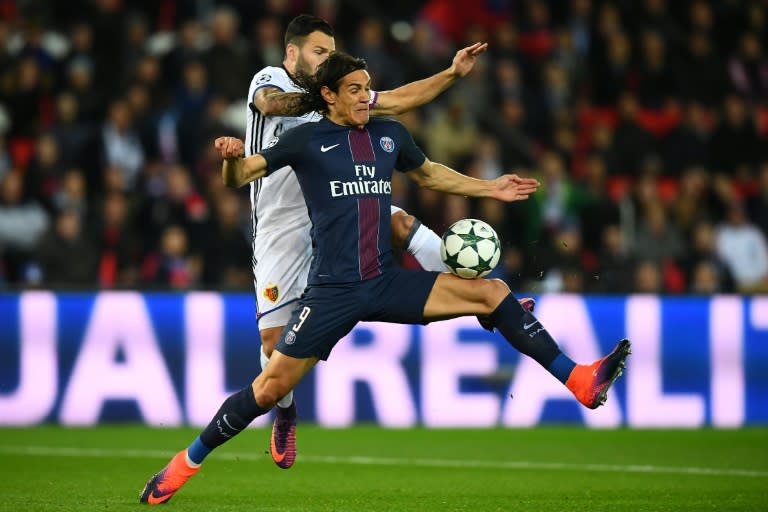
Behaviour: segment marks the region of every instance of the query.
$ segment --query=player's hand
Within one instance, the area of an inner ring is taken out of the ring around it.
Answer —
[[[452,71],[459,77],[464,77],[471,71],[475,64],[479,55],[485,52],[488,47],[488,43],[482,43],[478,42],[468,47],[462,49],[457,52],[453,60],[452,67]]]
[[[222,158],[226,159],[230,159],[244,157],[245,154],[244,149],[244,142],[236,137],[218,137],[214,143],[215,147],[219,152]]]
[[[539,181],[533,178],[522,178],[514,174],[507,174],[493,180],[494,187],[491,193],[491,197],[500,200],[508,202],[526,200],[532,194],[537,191],[540,185]]]

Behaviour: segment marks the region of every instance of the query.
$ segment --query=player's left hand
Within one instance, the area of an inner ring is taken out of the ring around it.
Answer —
[[[214,142],[215,147],[219,152],[220,156],[225,159],[230,159],[242,157],[244,156],[244,142],[236,137],[219,137]]]
[[[494,180],[494,187],[491,193],[491,197],[500,200],[508,202],[526,200],[532,194],[537,191],[540,185],[539,181],[533,178],[522,178],[514,174],[509,174],[500,176]]]
[[[488,47],[488,43],[482,43],[478,42],[468,47],[463,48],[457,52],[453,60],[452,67],[452,71],[459,77],[464,77],[471,71],[475,64],[479,55],[485,52]]]

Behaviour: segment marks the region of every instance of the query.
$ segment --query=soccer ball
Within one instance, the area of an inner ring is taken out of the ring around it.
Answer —
[[[452,224],[442,236],[440,252],[443,261],[452,273],[462,278],[471,279],[482,277],[488,274],[498,264],[500,257],[500,242],[496,233],[492,227],[483,221],[475,219],[463,219]]]

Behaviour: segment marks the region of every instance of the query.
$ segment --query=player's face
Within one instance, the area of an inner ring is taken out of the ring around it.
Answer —
[[[365,70],[357,70],[343,77],[339,86],[338,92],[331,95],[333,103],[330,107],[331,120],[339,124],[349,126],[361,126],[366,124],[369,120],[370,85],[371,81],[369,73]]]
[[[335,42],[334,38],[320,31],[315,31],[307,36],[303,45],[299,48],[296,65],[296,71],[310,75],[314,75],[319,65],[324,62],[335,49]]]

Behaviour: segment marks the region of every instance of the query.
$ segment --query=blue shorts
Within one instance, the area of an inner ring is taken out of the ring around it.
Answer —
[[[358,282],[336,285],[311,285],[307,287],[283,332],[275,349],[286,355],[297,358],[316,357],[323,360],[327,359],[332,349],[339,340],[349,333],[359,321],[373,321],[412,324],[424,323],[424,308],[439,272],[418,271],[395,267],[376,278]]]

